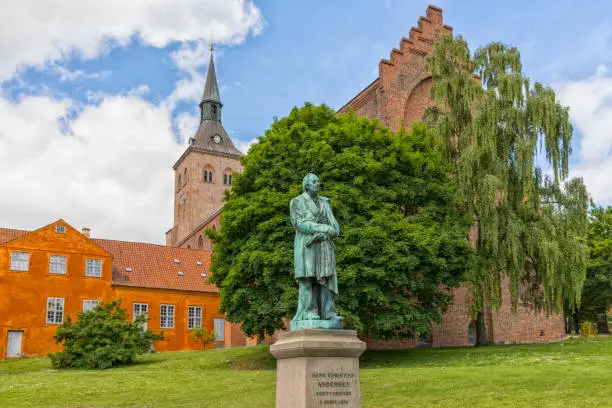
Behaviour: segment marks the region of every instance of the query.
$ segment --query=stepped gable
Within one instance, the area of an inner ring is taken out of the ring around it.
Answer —
[[[116,285],[201,292],[218,293],[217,287],[208,283],[210,260],[210,252],[144,243],[120,241],[103,239],[92,239],[92,241],[112,255],[113,259],[112,285]]]
[[[431,79],[425,71],[424,58],[432,50],[433,44],[441,35],[452,35],[453,28],[443,23],[442,9],[431,5],[426,9],[426,17],[420,17],[416,26],[410,29],[408,37],[400,40],[399,47],[391,50],[389,59],[382,59],[379,63],[379,77],[338,110],[338,113],[344,113],[353,112],[357,115],[380,120],[382,124],[397,132],[403,124],[409,129],[413,121],[421,119],[427,106],[431,104],[429,93],[431,86]]]

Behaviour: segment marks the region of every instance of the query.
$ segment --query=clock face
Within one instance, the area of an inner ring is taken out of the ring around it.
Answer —
[[[213,138],[213,141],[217,144],[219,144],[221,141],[221,136],[219,134],[215,134]]]

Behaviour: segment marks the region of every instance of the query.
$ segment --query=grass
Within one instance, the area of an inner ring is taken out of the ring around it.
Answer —
[[[362,406],[367,407],[554,407],[611,406],[610,389],[612,382],[612,337],[606,336],[590,340],[572,339],[559,343],[528,345],[493,346],[482,348],[419,349],[395,351],[365,352],[361,362]],[[265,346],[258,346],[201,352],[168,352],[143,356],[135,366],[102,371],[82,370],[54,370],[46,358],[0,361],[0,407],[274,407],[275,393],[275,362]]]

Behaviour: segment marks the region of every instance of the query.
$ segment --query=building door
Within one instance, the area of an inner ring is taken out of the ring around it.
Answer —
[[[13,331],[9,330],[7,338],[7,351],[6,358],[15,357],[21,357],[23,331]]]

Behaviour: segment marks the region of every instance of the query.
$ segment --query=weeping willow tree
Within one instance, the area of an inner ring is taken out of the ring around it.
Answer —
[[[472,55],[466,42],[460,37],[447,36],[438,41],[425,63],[433,79],[431,95],[437,107],[430,110],[428,117],[442,139],[446,156],[453,163],[453,172],[468,220],[473,226],[470,238],[477,255],[477,262],[466,276],[465,283],[471,291],[473,310],[477,325],[477,344],[484,345],[488,343],[484,315],[485,308],[497,309],[501,304],[503,286],[509,282],[513,310],[520,300],[548,313],[562,310],[564,301],[572,305],[579,305],[587,264],[587,248],[585,242],[587,220],[588,194],[581,179],[568,180],[568,161],[571,151],[572,126],[569,122],[568,109],[557,103],[554,91],[537,83],[533,84],[524,76],[518,49],[499,43],[492,43],[478,50]]]

